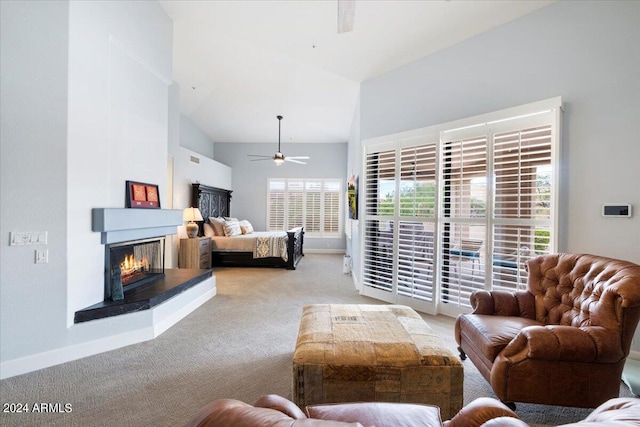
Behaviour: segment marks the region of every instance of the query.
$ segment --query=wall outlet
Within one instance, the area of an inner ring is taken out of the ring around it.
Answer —
[[[35,263],[38,264],[44,263],[48,263],[48,249],[43,249],[41,250],[35,250]]]

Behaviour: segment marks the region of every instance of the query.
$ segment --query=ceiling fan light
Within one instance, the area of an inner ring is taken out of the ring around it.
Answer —
[[[309,159],[309,156],[296,156],[288,158],[285,158],[284,154],[280,151],[281,141],[281,121],[283,117],[279,115],[277,118],[279,122],[278,127],[278,151],[272,156],[255,155],[249,154],[248,156],[257,158],[250,161],[267,160],[272,159],[277,166],[282,165],[285,161],[302,164],[307,164],[304,162],[302,162],[298,159]]]
[[[283,164],[285,160],[284,156],[281,152],[277,152],[274,157],[273,159],[275,164],[278,166]]]

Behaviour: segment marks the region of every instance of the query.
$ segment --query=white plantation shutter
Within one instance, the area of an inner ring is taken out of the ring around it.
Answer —
[[[544,125],[496,133],[494,137],[493,150],[495,184],[492,269],[493,273],[493,288],[506,290],[525,289],[527,276],[524,264],[533,256],[548,253],[550,248],[551,214],[554,209],[551,198],[553,181],[552,170],[552,125]]]
[[[483,252],[486,246],[487,156],[487,136],[480,135],[444,142],[442,152],[443,195],[442,214],[443,220],[442,224],[443,260],[441,273],[442,301],[459,306],[468,306],[471,292],[485,288],[485,276],[480,267]],[[471,242],[475,242],[476,250]]]
[[[267,231],[284,230],[285,228],[285,184],[284,180],[269,180],[267,207]]]
[[[436,177],[437,173],[436,164],[437,160],[436,153],[436,143],[431,143],[425,145],[414,147],[406,147],[401,150],[400,167],[400,191],[401,193],[399,213],[402,216],[435,218],[436,188]]]
[[[486,204],[487,145],[487,136],[480,136],[454,141],[448,141],[444,143],[443,152],[443,179],[445,187],[445,193],[444,216],[450,218],[484,218],[487,212],[477,208],[478,204]]]
[[[306,200],[305,203],[305,212],[306,216],[305,223],[305,233],[319,233],[321,230],[322,210],[321,212],[322,189],[322,183],[319,181],[307,181],[305,189]]]
[[[384,221],[372,220],[365,220],[365,228],[364,243],[365,253],[363,267],[363,283],[365,287],[390,292],[393,290],[393,272],[394,268],[393,255],[393,234],[392,230],[387,228],[388,223]]]
[[[303,220],[304,210],[304,182],[300,180],[287,180],[287,197],[286,201],[287,205],[287,229],[303,226],[304,224]]]
[[[379,152],[368,154],[365,167],[366,179],[365,213],[372,215],[393,215],[394,213],[395,180],[395,150],[391,151]]]
[[[323,190],[323,233],[326,235],[339,235],[340,231],[340,221],[341,217],[340,212],[340,201],[342,200],[341,189],[341,182],[337,181],[325,181]]]
[[[338,179],[269,179],[268,190],[268,204],[267,223],[270,230],[285,230],[304,225],[306,235],[310,237],[340,237],[342,230],[342,181]]]
[[[430,302],[434,301],[434,244],[436,193],[436,178],[437,168],[436,143],[427,143],[423,145],[402,148],[400,152],[400,170],[398,246],[397,285],[397,294],[410,298]]]
[[[412,141],[413,145],[391,150],[384,149],[367,153],[365,168],[367,172],[365,179],[365,215],[363,273],[364,294],[393,302],[411,305],[424,311],[433,311],[435,300],[434,270],[435,266],[435,232],[437,189],[437,142]]]
[[[391,302],[403,303],[428,312],[434,307],[434,311],[454,315],[470,310],[470,294],[477,290],[503,289],[508,290],[523,289],[526,285],[525,262],[534,256],[551,252],[556,249],[557,177],[559,144],[560,98],[550,100],[459,121],[372,139],[364,142],[364,205],[362,259],[363,294]]]
[[[365,211],[364,232],[363,283],[366,294],[373,296],[379,291],[386,293],[392,292],[394,287],[394,248],[395,200],[396,186],[395,182],[396,168],[396,149],[384,151],[376,151],[367,153],[365,167],[365,194],[364,201]],[[368,289],[374,293],[367,293]],[[382,295],[377,296],[384,299]]]

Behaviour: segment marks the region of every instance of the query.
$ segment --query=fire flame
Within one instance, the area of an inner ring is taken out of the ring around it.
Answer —
[[[149,269],[148,261],[145,259],[136,260],[134,256],[131,254],[126,256],[120,264],[121,272],[123,276],[132,274],[138,271],[143,271]]]

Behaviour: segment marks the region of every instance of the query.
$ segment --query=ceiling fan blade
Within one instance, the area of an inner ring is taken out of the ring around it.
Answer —
[[[248,154],[249,157],[258,157],[262,158],[269,159],[273,158],[273,156],[261,155],[256,155]]]
[[[292,159],[291,157],[286,157],[284,160],[287,162],[291,162],[306,165],[307,163],[299,161],[299,160]]]
[[[354,0],[338,0],[338,33],[343,33],[352,31],[354,26],[355,9],[356,1]]]
[[[289,159],[304,160],[308,160],[311,158],[308,156],[290,156],[285,158]]]
[[[267,158],[262,158],[252,159],[249,161],[259,161],[272,160],[272,158],[270,157],[265,157]]]

